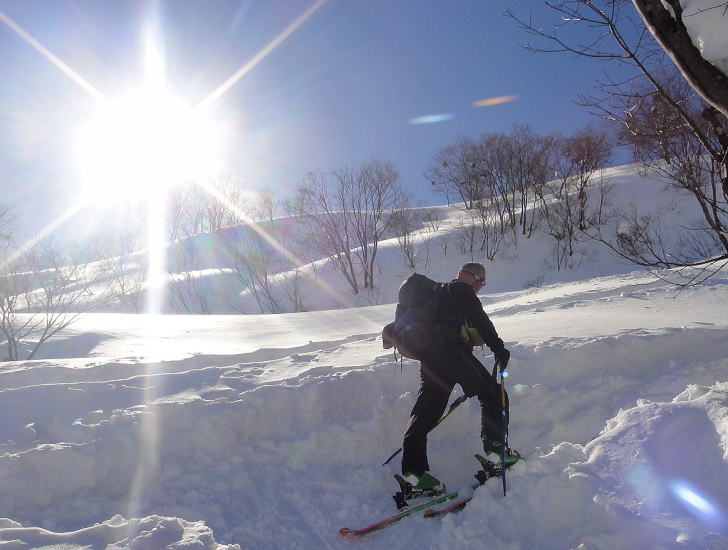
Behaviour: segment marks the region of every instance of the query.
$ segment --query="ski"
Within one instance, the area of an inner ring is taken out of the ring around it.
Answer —
[[[475,476],[477,483],[470,486],[473,491],[485,483],[489,479],[493,477],[502,477],[503,471],[501,467],[491,462],[481,455],[477,454],[474,456],[479,462],[483,469],[477,472]],[[432,508],[425,510],[424,517],[428,518],[439,517],[444,515],[462,510],[473,497],[473,493],[467,496],[462,497],[442,508]]]
[[[441,495],[433,499],[414,507],[405,509],[393,515],[359,529],[353,529],[346,527],[340,529],[339,534],[346,537],[351,537],[362,536],[368,533],[381,529],[390,525],[403,518],[432,507],[457,497],[459,492],[454,492]]]
[[[461,498],[450,504],[444,507],[440,508],[430,508],[424,511],[424,518],[430,518],[439,517],[444,515],[462,510],[466,505],[472,498],[471,496]]]
[[[408,484],[400,475],[394,475],[402,490],[393,497],[401,511],[371,524],[358,529],[353,529],[346,527],[339,529],[339,535],[346,537],[354,537],[361,536],[386,527],[405,517],[424,511],[425,517],[438,517],[462,509],[472,498],[472,494],[466,497],[462,497],[451,504],[441,509],[434,508],[438,505],[456,498],[460,495],[458,491],[442,494],[414,507],[408,507],[404,494]],[[502,469],[481,455],[476,454],[475,457],[484,469],[478,471],[475,475],[477,482],[470,486],[473,491],[492,477],[499,477],[502,473]],[[407,494],[408,499],[424,495],[415,495]]]

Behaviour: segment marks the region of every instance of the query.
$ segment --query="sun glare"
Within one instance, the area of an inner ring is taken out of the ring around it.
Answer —
[[[160,85],[146,83],[127,95],[100,103],[91,117],[81,128],[77,145],[77,152],[83,176],[85,197],[90,200],[116,200],[124,198],[142,198],[167,191],[171,186],[185,181],[202,179],[216,172],[218,168],[216,127],[200,108],[191,108]]]

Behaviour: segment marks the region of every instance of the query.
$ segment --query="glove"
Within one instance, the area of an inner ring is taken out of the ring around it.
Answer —
[[[494,353],[495,359],[498,364],[501,371],[506,369],[508,363],[510,358],[510,353],[508,349],[504,348],[499,351]]]
[[[395,336],[396,327],[395,322],[391,322],[384,327],[382,331],[382,340],[384,349],[390,349],[396,345],[396,334]]]

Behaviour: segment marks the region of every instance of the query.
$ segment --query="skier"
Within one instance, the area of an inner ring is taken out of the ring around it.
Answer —
[[[442,483],[430,473],[427,457],[427,437],[445,410],[454,385],[459,383],[467,397],[477,396],[482,408],[481,433],[485,457],[499,465],[504,443],[504,423],[499,385],[495,376],[491,375],[472,353],[474,345],[486,344],[494,354],[500,369],[505,369],[511,353],[506,349],[493,324],[485,312],[476,294],[485,284],[485,267],[478,263],[466,263],[459,271],[456,278],[446,285],[436,318],[437,336],[424,353],[420,365],[421,384],[403,440],[402,467],[403,478],[417,490],[436,491],[442,489]],[[511,465],[521,458],[517,451],[505,448],[505,466]],[[508,400],[506,395],[505,425],[508,423]]]

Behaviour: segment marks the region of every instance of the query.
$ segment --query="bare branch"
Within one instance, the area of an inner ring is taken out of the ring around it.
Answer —
[[[714,65],[702,57],[700,52],[693,42],[683,22],[682,8],[679,0],[670,0],[666,2],[659,0],[633,0],[634,4],[651,33],[673,60],[688,82],[714,107],[728,117],[728,76]],[[667,10],[666,3],[672,8],[672,14]]]

